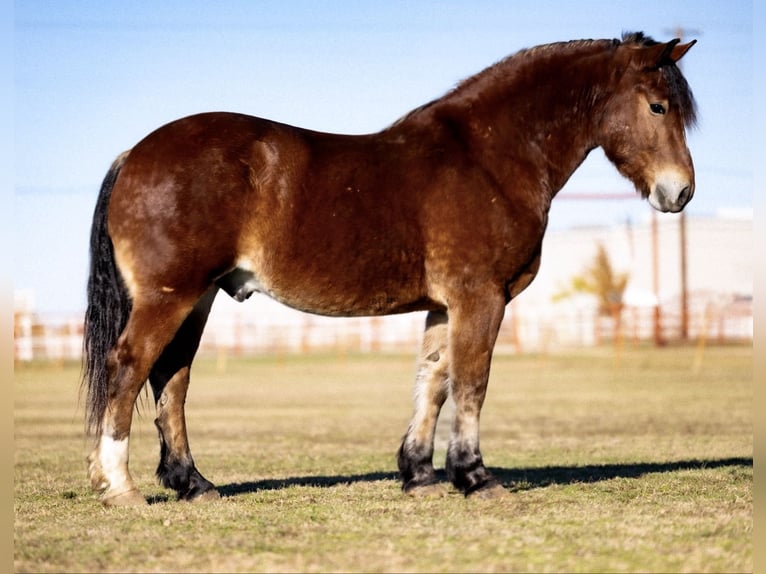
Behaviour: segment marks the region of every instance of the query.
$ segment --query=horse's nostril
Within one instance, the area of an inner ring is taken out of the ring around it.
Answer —
[[[678,198],[678,202],[680,206],[684,206],[691,199],[692,191],[692,187],[688,185],[683,188],[679,194]]]

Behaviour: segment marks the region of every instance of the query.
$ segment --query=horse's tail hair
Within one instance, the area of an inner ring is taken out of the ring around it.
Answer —
[[[123,152],[112,164],[103,181],[96,204],[92,224],[90,240],[90,267],[87,288],[87,306],[84,323],[82,387],[87,388],[86,411],[86,427],[89,433],[101,434],[103,417],[107,406],[109,376],[108,355],[126,324],[132,305],[126,288],[115,261],[113,245],[108,233],[107,224],[108,207],[113,188],[129,152]]]

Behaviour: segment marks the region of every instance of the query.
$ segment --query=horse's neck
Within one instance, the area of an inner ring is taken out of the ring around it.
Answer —
[[[537,185],[550,201],[596,145],[598,122],[609,91],[610,74],[608,61],[610,50],[590,48],[585,54],[540,54],[546,62],[536,61],[532,53],[516,62],[514,57],[489,69],[467,85],[465,90],[458,89],[433,108],[437,118],[440,106],[448,115],[451,106],[455,107],[451,116],[465,122],[466,134],[471,138],[475,156],[494,177],[511,191],[520,185]]]

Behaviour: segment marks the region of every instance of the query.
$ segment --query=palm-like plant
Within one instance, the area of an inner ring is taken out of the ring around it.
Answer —
[[[615,316],[621,311],[623,304],[623,296],[629,277],[627,273],[618,273],[613,268],[607,252],[603,244],[599,243],[597,247],[597,253],[592,263],[585,268],[582,273],[573,277],[569,286],[554,296],[554,300],[559,300],[578,294],[589,294],[595,296],[598,301],[598,314],[604,316]]]

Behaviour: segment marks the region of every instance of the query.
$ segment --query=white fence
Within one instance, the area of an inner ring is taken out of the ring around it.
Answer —
[[[626,342],[655,341],[657,328],[661,340],[671,341],[681,338],[679,230],[677,217],[662,217],[658,233],[663,248],[658,262],[652,260],[650,221],[625,226],[551,231],[545,237],[541,269],[534,283],[508,308],[498,339],[497,352],[540,352],[604,344],[614,340]],[[241,305],[224,296],[217,299],[201,344],[201,353],[249,354],[283,352],[296,353],[314,350],[375,351],[415,351],[422,337],[424,313],[376,318],[333,319],[293,312],[263,296],[255,296]],[[687,338],[694,340],[704,337],[715,342],[753,340],[752,296],[737,297],[737,293],[752,294],[752,219],[712,218],[690,218],[687,222],[688,244],[688,313]],[[32,293],[16,293],[14,332],[16,361],[27,361],[35,359],[80,360],[82,344],[82,316],[53,317],[35,315]],[[628,303],[618,319],[597,316],[593,298],[583,297],[552,303],[555,294],[591,263],[599,245],[605,246],[616,270],[630,275],[624,302]],[[654,318],[657,299],[661,305],[658,327]],[[653,286],[656,265],[659,290]]]
[[[421,340],[425,317],[423,312],[388,317],[340,318],[319,317],[287,310],[266,299],[241,305],[224,303],[212,313],[201,344],[200,353],[210,355],[224,353],[231,356],[252,354],[299,353],[314,351],[373,352],[416,352]],[[628,344],[655,340],[654,307],[625,307],[619,317],[599,317],[592,303],[586,301],[552,304],[545,308],[525,307],[523,299],[509,306],[498,337],[497,353],[549,352],[562,349],[603,345],[618,339]],[[28,314],[16,314],[14,328],[16,361],[47,360],[80,360],[82,349],[82,317],[38,317]],[[748,298],[725,297],[697,294],[689,299],[688,337],[694,341],[702,337],[712,342],[753,341],[752,299]],[[680,338],[680,314],[677,302],[669,302],[661,307],[660,329],[662,340],[671,341]]]

